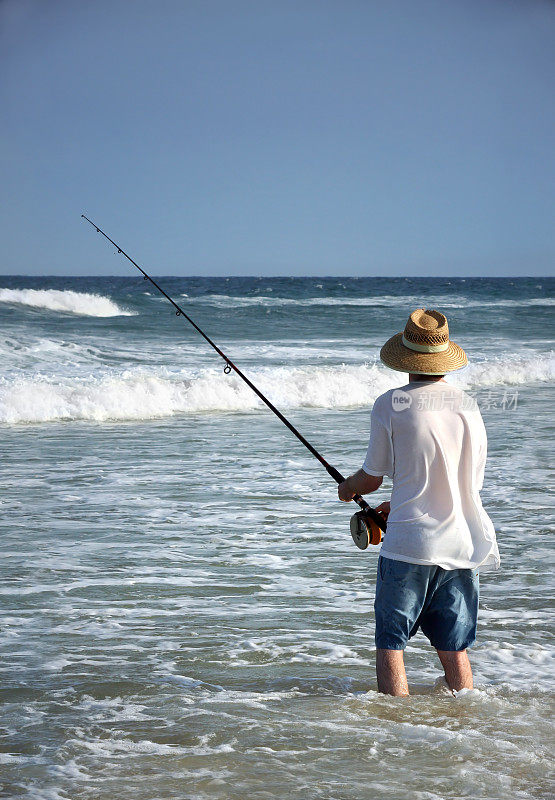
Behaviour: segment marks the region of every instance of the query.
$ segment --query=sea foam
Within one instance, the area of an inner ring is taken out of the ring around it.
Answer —
[[[550,307],[555,306],[555,298],[547,296],[537,298],[484,300],[455,295],[432,295],[428,293],[424,296],[410,295],[393,295],[367,296],[362,293],[358,296],[319,296],[296,298],[262,295],[250,295],[238,296],[218,294],[209,294],[191,297],[186,294],[180,295],[192,304],[210,305],[219,308],[237,308],[254,306],[273,307],[287,306],[304,307],[316,306],[393,307],[409,308],[418,306],[442,309],[456,309],[490,307],[494,308],[503,307],[512,308],[541,306]]]
[[[2,288],[0,292],[0,302],[23,305],[53,311],[70,313],[80,315],[99,317],[132,316],[134,312],[123,310],[110,299],[101,295],[63,290],[47,289],[43,290],[27,289],[12,289]]]
[[[225,376],[214,368],[201,370],[194,374],[172,373],[167,370],[143,367],[100,374],[95,373],[82,377],[63,377],[39,374],[34,377],[3,378],[0,382],[0,423],[36,423],[60,420],[86,420],[102,422],[112,420],[143,420],[168,417],[177,414],[216,412],[248,412],[265,408],[250,388],[236,375]],[[329,409],[370,407],[378,395],[400,384],[403,376],[375,363],[359,365],[284,367],[265,367],[252,370],[248,375],[279,409],[311,407]],[[511,359],[490,359],[469,365],[466,369],[449,377],[448,382],[469,390],[484,388],[551,382],[555,377],[555,354],[551,352],[544,355],[515,356]]]

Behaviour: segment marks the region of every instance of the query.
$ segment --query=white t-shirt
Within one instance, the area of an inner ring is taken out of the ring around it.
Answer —
[[[417,564],[436,565],[449,569],[499,566],[499,555],[493,523],[483,508],[479,493],[482,488],[487,451],[487,435],[480,411],[474,399],[460,389],[442,381],[418,381],[386,392],[377,398],[371,412],[371,432],[367,454],[362,469],[368,474],[376,476],[388,475],[393,481],[391,507],[381,553],[385,557]]]

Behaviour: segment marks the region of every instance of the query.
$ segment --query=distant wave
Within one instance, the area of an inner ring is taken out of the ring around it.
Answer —
[[[95,294],[85,293],[63,290],[7,289],[0,289],[0,302],[17,304],[56,311],[96,317],[131,316],[134,312],[122,310],[111,299]]]
[[[59,420],[88,420],[102,422],[112,420],[143,420],[203,412],[245,412],[265,408],[253,392],[236,376],[224,377],[219,369],[204,370],[195,375],[186,377],[145,367],[97,376],[62,378],[48,377],[43,374],[34,378],[5,378],[0,381],[0,423],[35,423]],[[286,409],[307,407],[332,409],[370,406],[378,395],[399,384],[404,377],[376,364],[357,366],[301,367],[270,367],[254,369],[249,376],[278,408]],[[472,364],[462,372],[451,376],[448,381],[464,389],[552,382],[555,378],[555,352],[541,355],[515,357],[511,360],[494,359]]]
[[[356,297],[334,297],[324,296],[320,297],[292,298],[262,295],[250,296],[235,296],[216,294],[210,294],[197,297],[181,296],[187,298],[190,303],[212,305],[219,308],[260,306],[267,307],[292,306],[302,307],[311,306],[371,306],[388,307],[394,305],[409,305],[422,302],[421,298],[405,296],[401,297],[384,295],[379,297],[364,296]],[[441,302],[445,305],[446,301],[434,299],[435,303]]]
[[[296,298],[262,295],[238,296],[215,294],[191,297],[185,293],[180,296],[187,299],[189,303],[211,305],[218,308],[235,308],[257,306],[268,307],[295,306],[299,307],[318,306],[407,307],[421,306],[443,308],[495,307],[544,306],[551,307],[555,305],[555,298],[549,297],[521,299],[480,300],[454,296],[410,296],[406,295],[400,296],[384,295],[377,297],[368,296],[352,297],[332,297],[326,296],[318,297]]]

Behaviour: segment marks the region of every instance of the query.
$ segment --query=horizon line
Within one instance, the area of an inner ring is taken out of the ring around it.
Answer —
[[[322,275],[315,274],[299,275],[284,274],[268,275],[246,274],[188,274],[150,273],[160,278],[199,278],[203,279],[212,278],[226,278],[281,279],[285,278],[298,279],[349,279],[358,280],[367,278],[421,280],[425,279],[446,280],[464,280],[468,279],[483,280],[516,280],[532,278],[555,280],[555,275],[546,274],[534,275],[458,275],[454,276],[422,275],[415,276],[407,275],[330,275],[326,274]],[[28,277],[39,278],[121,278],[134,276],[130,271],[129,276],[125,274],[115,274],[93,273],[89,274],[51,273],[40,274],[26,273],[0,273],[0,278],[24,278]],[[134,277],[139,277],[135,273]]]

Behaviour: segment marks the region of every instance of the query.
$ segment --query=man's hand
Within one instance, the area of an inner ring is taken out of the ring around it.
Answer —
[[[346,502],[350,502],[353,498],[356,493],[350,486],[350,478],[348,478],[338,485],[338,496],[340,500]]]
[[[338,485],[338,493],[339,499],[345,502],[351,501],[356,493],[361,495],[370,493],[377,490],[383,482],[383,476],[370,476],[361,469],[354,474],[350,476],[344,481]]]
[[[387,521],[390,511],[390,501],[385,501],[378,505],[375,510],[383,516],[386,521]]]

